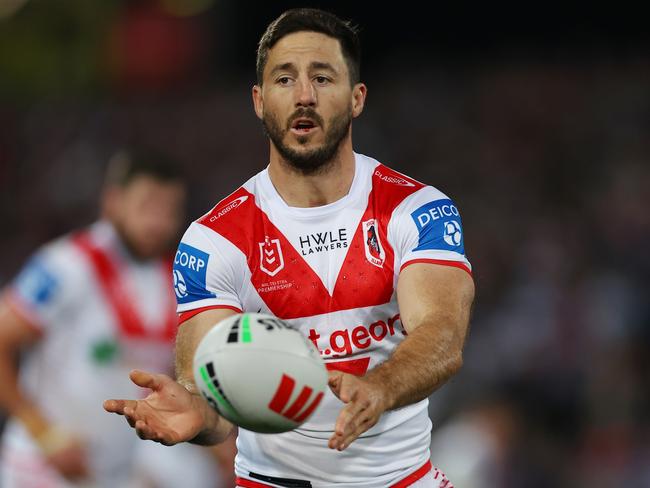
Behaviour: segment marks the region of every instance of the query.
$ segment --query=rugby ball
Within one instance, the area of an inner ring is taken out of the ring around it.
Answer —
[[[323,361],[314,345],[299,331],[287,323],[271,315],[256,313],[244,313],[231,316],[216,324],[201,340],[194,355],[193,370],[196,384],[207,401],[219,414],[242,428],[261,433],[277,433],[292,430],[307,420],[319,406],[327,386],[328,375]]]

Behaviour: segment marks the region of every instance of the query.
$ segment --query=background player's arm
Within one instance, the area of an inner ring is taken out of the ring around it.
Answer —
[[[212,409],[200,394],[194,382],[192,369],[194,352],[201,339],[213,325],[235,312],[225,309],[213,309],[198,314],[182,324],[177,334],[176,353],[177,381],[163,374],[152,374],[140,371],[132,371],[130,377],[135,384],[151,390],[150,394],[142,400],[111,399],[104,402],[104,407],[107,411],[125,416],[140,438],[152,440],[169,446],[185,441],[203,445],[211,445],[225,441],[234,426]]]
[[[29,323],[22,316],[15,312],[6,300],[1,300],[0,305],[0,385],[0,406],[7,414],[20,420],[24,427],[35,439],[48,431],[50,426],[48,421],[31,399],[27,397],[18,385],[18,374],[17,361],[20,350],[37,342],[40,335],[37,329]]]
[[[401,321],[408,335],[397,347],[390,358],[360,378],[338,372],[330,373],[330,387],[346,405],[337,419],[334,435],[330,438],[329,447],[341,450],[376,423],[383,412],[417,402],[427,397],[460,369],[462,362],[462,351],[468,328],[471,307],[474,295],[474,284],[469,274],[459,268],[418,263],[408,266],[400,273],[397,290]]]
[[[84,453],[77,439],[53,425],[33,401],[19,386],[17,360],[19,352],[26,347],[35,344],[40,338],[40,332],[20,314],[16,312],[5,297],[0,302],[0,386],[0,408],[9,415],[19,420],[38,445],[49,462],[64,476],[70,479],[78,479],[87,475]]]

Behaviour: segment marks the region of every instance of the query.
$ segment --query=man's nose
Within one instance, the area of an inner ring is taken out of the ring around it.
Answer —
[[[296,84],[296,92],[297,90],[296,99],[296,106],[314,106],[317,101],[316,93],[315,89],[310,80],[303,80]]]

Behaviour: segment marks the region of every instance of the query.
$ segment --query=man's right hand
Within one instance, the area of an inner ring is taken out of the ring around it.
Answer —
[[[130,373],[130,378],[136,385],[150,389],[151,393],[145,399],[137,400],[111,399],[104,402],[104,410],[125,416],[130,426],[134,428],[141,439],[149,439],[169,446],[182,442],[192,440],[205,430],[210,428],[219,418],[217,413],[209,407],[203,398],[196,394],[192,394],[183,386],[164,374],[152,374],[135,370]]]

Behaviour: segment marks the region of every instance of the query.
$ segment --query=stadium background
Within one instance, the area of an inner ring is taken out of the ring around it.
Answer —
[[[188,0],[91,2],[78,0],[56,2],[7,0],[0,4],[0,285],[6,284],[37,245],[94,219],[104,165],[115,147],[128,141],[142,142],[168,152],[184,163],[192,188],[187,220],[196,218],[266,164],[267,144],[250,104],[256,42],[268,22],[289,6],[321,6],[362,25],[363,77],[370,89],[366,112],[354,124],[355,149],[449,193],[462,211],[468,256],[474,266],[478,293],[463,372],[433,398],[430,412],[436,426],[433,457],[459,487],[650,486],[650,389],[650,305],[650,37],[641,15],[605,9],[586,12],[540,4],[514,9],[436,6],[427,14],[419,3],[409,2],[390,9],[373,2],[251,2]]]

